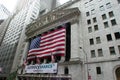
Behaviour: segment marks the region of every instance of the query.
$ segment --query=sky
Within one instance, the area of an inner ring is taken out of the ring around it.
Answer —
[[[18,0],[0,0],[0,4],[2,4],[11,12],[13,12],[14,9]]]
[[[14,9],[18,0],[0,0],[0,4],[2,4],[11,12],[13,12]],[[70,0],[59,0],[61,4],[65,3],[66,2]]]
[[[60,4],[62,4],[70,0],[59,0],[60,2]]]

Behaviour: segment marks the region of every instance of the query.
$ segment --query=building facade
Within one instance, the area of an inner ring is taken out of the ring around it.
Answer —
[[[58,62],[58,70],[57,74],[37,74],[33,73],[32,75],[25,72],[24,68],[20,69],[19,72],[18,79],[20,80],[29,79],[35,79],[33,80],[41,79],[43,80],[47,78],[48,79],[52,80],[53,78],[58,79],[58,76],[60,80],[67,78],[65,79],[67,80],[71,79],[76,80],[118,80],[120,79],[119,75],[120,67],[119,61],[120,47],[120,32],[119,24],[120,26],[119,19],[118,15],[119,16],[120,1],[118,0],[80,0],[71,0],[67,2],[60,6],[56,5],[58,7],[52,10],[48,13],[40,17],[33,23],[29,25],[26,29],[26,35],[27,37],[26,42],[26,46],[24,49],[26,56],[28,55],[28,51],[29,45],[30,44],[29,40],[34,39],[36,35],[37,36],[41,34],[47,32],[52,30],[50,29],[56,29],[56,27],[66,23],[70,23],[69,29],[70,35],[69,33],[70,37],[68,40],[69,44],[69,47],[65,47],[70,49],[70,52],[69,50],[64,54],[67,55],[63,57],[62,57],[60,61],[56,62],[57,64]],[[47,59],[43,62],[43,64],[47,64]],[[31,64],[35,64],[34,63],[30,62],[28,66]],[[66,56],[69,56],[70,57],[66,57]]]
[[[2,42],[7,29],[12,18],[12,16],[10,16],[2,22],[0,26],[0,46]]]
[[[20,54],[21,49],[20,49],[22,44],[19,43],[22,43],[25,37],[23,34],[24,34],[24,30],[27,24],[31,23],[34,19],[36,19],[39,14],[40,7],[38,6],[40,5],[39,2],[40,4],[39,0],[34,0],[34,2],[29,3],[29,7],[28,5],[18,12],[15,13],[12,17],[8,25],[6,24],[8,27],[6,31],[4,32],[6,32],[3,37],[1,34],[2,38],[0,49],[0,65],[1,71],[0,76],[0,80],[6,80],[6,79],[10,73],[14,72],[14,70],[15,72],[19,64],[21,59],[21,54]],[[24,37],[22,40],[21,36]],[[36,9],[33,9],[34,8]],[[6,22],[7,24],[7,21]]]
[[[92,80],[119,80],[119,65],[120,46],[119,48],[120,42],[120,36],[119,29],[120,31],[119,24],[119,17],[118,19],[119,13],[120,4],[119,6],[119,0],[85,0],[87,1],[83,1],[83,4],[82,2],[81,6],[85,6],[81,8],[81,12],[83,12],[82,18],[85,18],[83,19],[82,20],[83,32],[84,45],[83,47],[84,53],[88,54],[87,55],[88,64],[89,75],[91,76]],[[107,77],[108,76],[110,77]]]
[[[4,5],[0,4],[0,20],[5,20],[3,19],[9,18],[7,17],[11,14]]]

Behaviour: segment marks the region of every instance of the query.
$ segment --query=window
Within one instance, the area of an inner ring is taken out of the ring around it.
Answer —
[[[100,37],[96,37],[96,44],[102,43],[101,42]]]
[[[113,11],[112,11],[108,13],[109,15],[109,17],[114,17],[114,15]]]
[[[96,17],[94,17],[93,20],[94,23],[97,22]]]
[[[96,72],[97,74],[101,74],[101,67],[96,67]]]
[[[86,12],[86,16],[90,16],[90,13],[88,12]]]
[[[118,1],[119,4],[120,2],[120,0],[116,0]]]
[[[107,34],[106,38],[107,36],[107,41],[112,41],[112,38],[111,34]]]
[[[40,63],[44,63],[44,59],[42,57],[40,60]]]
[[[106,8],[108,9],[112,7],[110,2],[106,4]]]
[[[104,27],[107,28],[109,27],[108,22],[104,22]]]
[[[118,45],[119,55],[120,53],[120,45]]]
[[[87,1],[85,4],[85,7],[87,7],[88,3]]]
[[[103,52],[102,49],[98,49],[98,57],[102,57],[103,56]]]
[[[116,54],[115,51],[114,47],[109,47],[110,55],[115,55]]]
[[[55,56],[55,62],[59,62],[61,60],[61,56]]]
[[[103,14],[102,17],[103,20],[107,19],[107,18],[106,14]]]
[[[94,30],[97,31],[98,29],[98,25],[94,25]]]
[[[51,61],[51,57],[49,57],[46,59],[46,63],[50,63]]]
[[[114,33],[116,39],[120,39],[120,32],[115,32],[117,33]]]
[[[92,39],[89,39],[90,43],[90,45],[93,45],[94,43],[93,37]]]
[[[100,9],[100,11],[104,11],[105,10],[103,5],[99,7]]]
[[[114,19],[112,20],[111,21],[112,26],[117,25],[116,20]]]
[[[91,58],[92,58],[96,57],[95,52],[95,50],[91,50]]]
[[[91,33],[92,31],[92,27],[88,27],[88,32]]]
[[[91,24],[91,20],[89,20],[91,19],[87,20],[87,24]]]
[[[91,12],[92,15],[95,14],[95,9],[92,9]]]
[[[64,72],[64,74],[69,74],[69,70],[68,67],[65,67]]]

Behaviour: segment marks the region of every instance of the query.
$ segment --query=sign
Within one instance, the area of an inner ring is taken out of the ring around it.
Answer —
[[[25,68],[25,73],[57,73],[57,63],[51,63],[47,64],[41,64],[31,65],[27,65]]]

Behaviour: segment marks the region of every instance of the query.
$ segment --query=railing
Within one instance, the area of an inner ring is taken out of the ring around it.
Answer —
[[[56,74],[47,74],[49,75],[43,74],[27,74],[23,75],[18,75],[18,80],[25,80],[23,79],[28,80],[32,80],[30,79],[35,80],[39,80],[37,79],[44,80],[72,80],[72,76],[70,74],[66,75],[62,74],[54,75]]]

